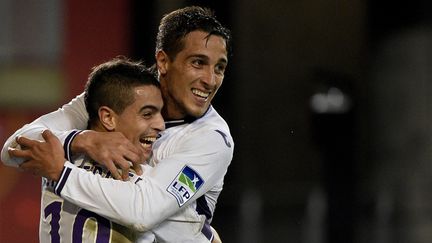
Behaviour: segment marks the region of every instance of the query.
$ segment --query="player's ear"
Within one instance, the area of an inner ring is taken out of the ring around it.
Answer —
[[[160,51],[157,51],[155,56],[156,60],[156,64],[160,75],[165,75],[167,71],[168,67],[168,63],[169,59],[168,55],[162,50],[158,50]]]
[[[106,106],[101,106],[98,111],[99,119],[101,124],[107,131],[111,131],[115,130],[116,126],[116,113],[110,108]]]

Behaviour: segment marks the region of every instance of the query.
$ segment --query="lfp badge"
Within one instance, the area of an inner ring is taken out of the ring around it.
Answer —
[[[204,182],[197,172],[196,172],[188,166],[186,164],[178,174],[168,187],[167,190],[170,193],[175,197],[180,207],[186,203],[196,192],[201,186]]]

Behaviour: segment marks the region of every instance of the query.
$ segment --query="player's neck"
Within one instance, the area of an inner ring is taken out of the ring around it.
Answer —
[[[88,128],[91,130],[99,132],[108,132],[110,131],[106,129],[102,124],[98,123],[96,125],[92,125]]]

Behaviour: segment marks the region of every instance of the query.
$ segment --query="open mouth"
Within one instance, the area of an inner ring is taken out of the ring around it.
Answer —
[[[206,99],[208,98],[211,93],[212,92],[207,92],[201,91],[197,89],[193,88],[192,91],[193,94],[201,98]]]
[[[144,137],[140,139],[141,146],[144,148],[150,148],[155,141],[156,141],[157,137]]]

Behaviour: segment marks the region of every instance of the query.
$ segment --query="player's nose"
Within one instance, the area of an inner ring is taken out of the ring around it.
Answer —
[[[158,130],[156,131],[161,131],[165,130],[165,123],[161,113],[159,113],[153,118],[155,118],[153,123],[152,126],[153,124],[153,129]]]

